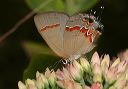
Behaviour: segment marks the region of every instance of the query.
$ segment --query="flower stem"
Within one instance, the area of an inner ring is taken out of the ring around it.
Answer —
[[[80,82],[81,86],[82,84],[83,89],[84,89],[85,83],[83,77]]]
[[[20,20],[10,29],[8,30],[10,31],[8,31],[1,36],[0,39],[0,43],[4,42],[2,41],[4,40],[13,33],[24,23],[29,19],[35,14],[35,11],[37,11],[44,7],[48,4],[54,0],[46,0],[48,1],[44,2],[39,6],[30,12],[26,15]]]

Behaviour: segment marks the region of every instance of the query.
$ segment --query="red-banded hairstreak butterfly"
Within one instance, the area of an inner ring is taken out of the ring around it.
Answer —
[[[101,32],[98,30],[102,28],[102,26],[93,15],[87,14],[78,14],[71,16],[66,15],[68,14],[57,12],[47,12],[49,13],[45,13],[37,14],[34,18],[35,24],[39,32],[44,39],[48,45],[57,55],[61,57],[65,60],[73,60],[77,59],[83,54],[85,54],[92,50],[95,46],[94,42],[95,42],[97,38],[101,35]]]

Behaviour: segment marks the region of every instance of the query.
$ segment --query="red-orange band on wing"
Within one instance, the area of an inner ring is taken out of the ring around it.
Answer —
[[[84,33],[84,35],[87,39],[88,37],[91,44],[93,40],[93,38],[92,40],[93,34],[94,33],[84,27],[81,28],[80,26],[75,26],[73,27],[66,27],[65,31],[66,30],[67,31],[71,31],[78,30],[83,33]]]
[[[72,27],[66,27],[66,30],[69,31],[80,30],[80,26],[76,26]]]
[[[44,31],[50,28],[52,28],[60,26],[60,24],[52,24],[54,25],[49,25],[42,28],[41,31]]]

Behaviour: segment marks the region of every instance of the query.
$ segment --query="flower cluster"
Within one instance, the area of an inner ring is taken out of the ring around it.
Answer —
[[[37,72],[36,74],[36,78],[35,80],[27,79],[25,82],[25,84],[20,81],[19,80],[18,85],[19,89],[128,89],[128,51],[127,51],[123,53],[118,57],[111,61],[109,55],[105,55],[101,57],[100,58],[98,54],[96,51],[93,55],[90,62],[86,59],[84,58],[80,58],[78,61],[78,63],[75,59],[72,63],[66,65],[66,67],[56,70],[58,71],[50,70],[47,67],[45,74]]]

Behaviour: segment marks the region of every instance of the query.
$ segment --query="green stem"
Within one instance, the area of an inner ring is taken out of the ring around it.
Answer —
[[[53,1],[55,0],[47,0],[47,1],[43,3],[33,10],[26,15],[21,19],[10,29],[8,30],[10,31],[8,31],[1,36],[0,37],[0,43],[13,33],[24,23],[29,19],[31,18],[29,17],[32,17],[35,13],[35,11],[39,11],[39,10],[47,5]]]
[[[80,82],[81,86],[82,84],[83,89],[84,89],[85,83],[83,77]]]
[[[38,11],[43,8],[47,5],[53,1],[55,0],[46,0],[45,2],[41,4],[36,8],[35,7],[34,11]]]
[[[110,85],[109,83],[105,83],[104,88],[102,89],[109,89]]]

